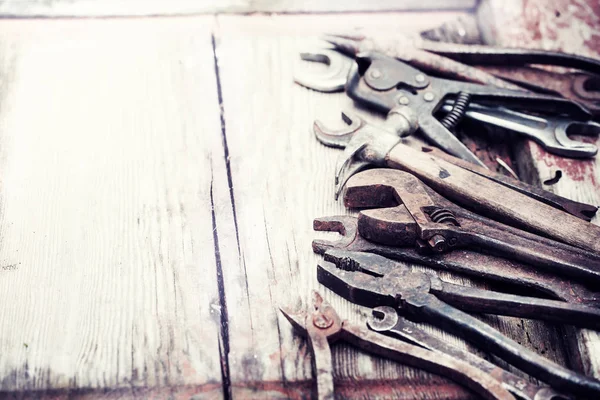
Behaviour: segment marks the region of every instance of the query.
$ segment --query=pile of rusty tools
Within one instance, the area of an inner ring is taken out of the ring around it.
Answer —
[[[357,104],[388,115],[384,123],[372,124],[351,113],[342,112],[345,128],[332,131],[316,120],[313,127],[317,140],[326,145],[343,149],[335,170],[336,200],[341,194],[346,207],[357,210],[359,214],[316,218],[313,229],[340,233],[339,241],[313,240],[313,251],[324,257],[317,269],[317,281],[341,297],[373,311],[362,326],[343,320],[317,292],[307,310],[281,309],[297,331],[308,338],[316,376],[314,396],[323,400],[335,397],[329,342],[341,339],[372,353],[446,377],[487,399],[522,399],[526,400],[600,398],[600,381],[555,363],[499,332],[472,314],[491,314],[548,321],[600,331],[600,228],[590,222],[598,207],[567,199],[488,168],[455,134],[463,118],[474,120],[474,126],[494,125],[497,132],[513,131],[539,143],[548,152],[564,157],[587,158],[596,156],[597,146],[568,136],[599,134],[600,125],[592,120],[600,116],[600,93],[588,90],[600,77],[600,61],[563,53],[437,42],[414,36],[375,38],[347,35],[324,36],[330,47],[302,54],[300,59],[328,64],[324,73],[301,72],[294,77],[301,86],[324,92],[344,91]],[[418,323],[427,323],[457,336],[519,369],[524,374],[510,372],[471,352],[455,347],[423,329]],[[499,291],[448,283],[432,271],[447,271],[472,278],[488,286],[511,290]],[[551,72],[529,64],[557,66],[568,72]],[[430,273],[414,268],[414,264],[430,267]],[[428,144],[406,136],[419,134]]]

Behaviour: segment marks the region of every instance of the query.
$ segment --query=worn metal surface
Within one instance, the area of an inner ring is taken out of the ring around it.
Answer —
[[[562,98],[507,89],[491,86],[432,77],[404,62],[380,54],[372,53],[356,58],[358,66],[351,74],[346,88],[347,94],[354,100],[382,112],[387,112],[398,104],[407,105],[414,109],[418,116],[419,130],[428,140],[447,152],[463,159],[476,163],[482,163],[449,130],[444,124],[444,120],[440,121],[433,115],[450,96],[460,99],[459,93],[467,94],[473,102],[480,102],[509,107],[516,107],[522,110],[543,110],[547,112],[559,112],[584,121],[590,118],[589,112],[576,103]]]
[[[314,253],[323,254],[330,249],[341,249],[356,252],[367,252],[377,254],[395,260],[425,265],[440,270],[448,270],[482,279],[488,282],[499,282],[522,288],[531,289],[538,293],[557,299],[573,303],[587,304],[591,306],[600,306],[600,293],[594,291],[584,285],[559,276],[541,271],[528,265],[497,257],[472,251],[460,250],[442,254],[423,254],[415,248],[404,248],[376,243],[367,240],[358,234],[358,225],[357,218],[353,216],[335,216],[318,218],[314,220],[314,227],[315,231],[339,232],[342,236],[337,240],[314,240],[312,245]]]
[[[434,200],[425,189],[423,184],[416,178],[408,173],[389,169],[372,169],[355,175],[348,181],[344,198],[345,206],[353,208],[374,208],[361,211],[358,219],[359,234],[367,239],[388,245],[394,245],[402,247],[416,246],[423,252],[442,253],[460,248],[469,248],[524,262],[530,265],[597,285],[600,281],[600,256],[586,251],[506,226],[482,217],[451,204]]]
[[[555,118],[548,120],[535,120],[533,126],[521,118],[515,120],[521,124],[512,123],[511,128],[522,131],[537,138],[548,147],[554,148],[557,152],[571,155],[588,156],[597,153],[597,147],[591,144],[570,140],[567,135],[575,133],[598,134],[598,125],[592,122],[583,123]],[[474,164],[451,156],[444,152],[434,148],[423,148],[423,151],[432,152],[437,156],[513,189],[519,192],[588,221],[594,216],[598,207],[577,202],[557,195],[521,181],[511,179],[506,176]],[[297,72],[294,77],[296,83],[314,90],[329,92],[343,91],[353,60],[337,52],[329,50],[320,50],[315,52],[301,53],[301,59],[328,64],[327,68],[318,73],[304,69]],[[364,144],[351,142],[352,134],[364,125],[347,114],[343,114],[344,121],[350,125],[346,130],[329,132],[319,121],[315,123],[317,138],[326,145],[344,148],[349,143],[356,144],[345,155],[354,154],[356,148]],[[408,126],[396,124],[405,122],[396,118],[386,124],[391,130],[402,136],[411,134],[418,123],[411,118]],[[484,119],[503,117],[516,119],[513,114],[505,113],[499,116],[500,109],[492,109],[489,113],[479,117]],[[401,95],[398,99],[399,104],[409,104],[409,98]],[[342,188],[345,179],[341,179],[338,191]],[[467,117],[477,111],[466,111]],[[364,166],[358,164],[355,169],[358,170]],[[507,125],[501,120],[500,125]],[[343,163],[348,161],[343,157]],[[338,166],[338,180],[340,170]]]
[[[366,323],[371,330],[400,338],[410,343],[415,344],[427,349],[445,354],[467,362],[477,368],[493,376],[500,381],[509,391],[523,400],[550,400],[569,399],[562,395],[545,385],[537,385],[527,381],[521,377],[511,373],[488,361],[468,351],[458,348],[420,328],[418,324],[413,323],[399,315],[394,308],[387,306],[381,306],[373,309]]]
[[[561,309],[567,314],[564,304],[560,302],[494,293],[486,295],[477,289],[459,290],[452,285],[448,285],[439,279],[421,272],[413,271],[404,264],[392,261],[377,255],[366,253],[353,253],[336,249],[325,252],[325,261],[319,265],[317,277],[321,283],[348,300],[368,307],[387,306],[396,307],[410,319],[429,323],[459,335],[468,340],[481,346],[522,370],[558,389],[586,396],[597,396],[600,392],[600,381],[567,369],[556,364],[503,335],[485,323],[462,311],[461,309],[482,311],[476,303],[486,299],[487,312],[495,313],[502,312],[513,313],[515,308],[521,308],[520,315],[541,318],[543,313],[551,309],[556,312]],[[566,308],[577,308],[582,306],[567,305]],[[596,310],[588,308],[591,316]]]
[[[392,132],[405,132],[410,127],[414,126],[414,113],[405,106],[395,107],[391,112],[396,118],[388,119],[385,128],[376,127],[356,117],[349,118],[347,113],[343,114],[345,120],[350,125],[348,129],[338,131],[328,130],[317,121],[314,126],[315,135],[325,145],[344,148],[344,152],[340,158],[336,172],[337,194],[352,175],[370,165],[385,166],[410,172],[433,189],[453,201],[499,221],[550,237],[592,252],[600,252],[600,228],[488,179],[444,160],[411,148],[401,143],[398,134]]]
[[[366,37],[362,35],[345,35],[328,35],[323,37],[337,49],[353,56],[363,53],[378,52],[411,64],[416,67],[428,71],[435,71],[451,78],[509,89],[520,89],[516,85],[498,78],[484,71],[423,49],[423,44],[430,42],[414,35],[398,34],[391,37]],[[444,43],[432,42],[430,46],[443,48],[450,46]]]
[[[341,318],[332,306],[324,300],[318,292],[313,292],[313,303],[305,310],[296,311],[283,307],[281,311],[299,333],[308,337],[313,359],[313,367],[316,377],[313,393],[313,397],[321,400],[330,400],[334,399],[333,371],[329,343],[341,339],[350,343],[366,351],[436,373],[440,373],[466,386],[486,399],[514,399],[512,395],[502,387],[498,381],[487,373],[459,359],[446,355],[440,355],[423,348],[386,337],[370,331],[365,327],[359,326]]]

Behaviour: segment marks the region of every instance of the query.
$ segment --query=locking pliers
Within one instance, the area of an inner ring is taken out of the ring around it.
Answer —
[[[421,131],[427,139],[451,154],[476,164],[483,165],[450,131],[465,117],[513,131],[535,141],[551,153],[567,157],[582,158],[594,156],[598,151],[595,145],[571,139],[569,135],[597,136],[600,132],[600,124],[590,121],[588,111],[572,102],[560,98],[430,77],[424,73],[400,61],[377,54],[367,54],[357,57],[356,61],[332,50],[300,54],[304,60],[318,61],[329,65],[325,73],[317,74],[301,70],[295,77],[296,82],[311,89],[328,92],[346,89],[348,95],[358,103],[386,113],[395,105],[406,105],[414,109],[419,116],[418,123]],[[548,116],[535,116],[509,109],[510,105],[525,109],[537,109],[572,114],[576,119],[560,115]],[[446,113],[439,121],[434,115],[439,112]],[[484,104],[491,101],[495,106]]]

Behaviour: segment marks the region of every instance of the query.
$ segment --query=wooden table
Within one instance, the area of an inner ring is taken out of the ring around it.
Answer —
[[[69,17],[1,20],[0,34],[0,305],[0,397],[16,398],[102,397],[107,398],[308,398],[313,376],[306,341],[296,336],[277,308],[283,305],[299,305],[316,288],[347,318],[359,323],[369,310],[349,304],[317,283],[315,267],[319,258],[311,252],[311,239],[327,235],[312,232],[313,217],[350,213],[333,198],[333,168],[339,151],[318,144],[310,130],[314,118],[339,126],[339,110],[354,107],[344,94],[321,94],[293,84],[292,75],[298,64],[297,50],[311,46],[320,32],[359,27],[368,32],[415,31],[473,11],[471,1],[444,12],[419,12],[220,15],[202,14],[182,0],[179,15],[144,18],[122,18],[118,12],[84,12],[91,2],[56,1],[60,13],[44,2],[30,1],[30,8],[0,1],[0,12],[7,16]],[[342,344],[334,346],[335,382],[339,396],[415,399],[465,399],[472,395],[444,378],[369,356]],[[600,340],[595,332],[574,330],[523,319],[486,316],[485,320],[519,342],[560,363],[600,377]],[[596,161],[574,162],[549,156],[529,143],[519,154],[521,176],[538,183],[560,167],[564,177],[549,189],[581,201],[600,203],[598,188],[599,169]],[[472,285],[471,280],[442,272],[443,279]],[[430,328],[458,346],[467,346],[462,340]],[[158,9],[129,13],[123,15],[165,14]],[[563,337],[577,335],[578,346],[569,346]],[[382,117],[357,111],[373,122]],[[482,13],[500,7],[492,2]],[[69,18],[117,15],[113,18]],[[266,7],[258,11],[286,11]]]

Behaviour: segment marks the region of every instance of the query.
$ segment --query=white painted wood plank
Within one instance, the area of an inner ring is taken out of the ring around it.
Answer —
[[[219,349],[219,300],[213,238],[211,188],[214,181],[225,179],[210,31],[212,18],[155,20],[41,21],[14,20],[1,23],[0,181],[0,391],[72,391],[104,388],[126,397],[134,395],[139,387],[188,398],[198,392],[209,398],[222,397]]]
[[[339,0],[329,1],[311,0],[307,1],[291,0],[224,0],[220,1],[206,0],[107,0],[101,1],[85,0],[0,0],[0,16],[11,17],[91,17],[169,15],[187,15],[205,13],[281,13],[356,12],[391,11],[426,10],[462,10],[475,9],[478,0],[382,0],[368,1],[355,0],[349,1]]]

